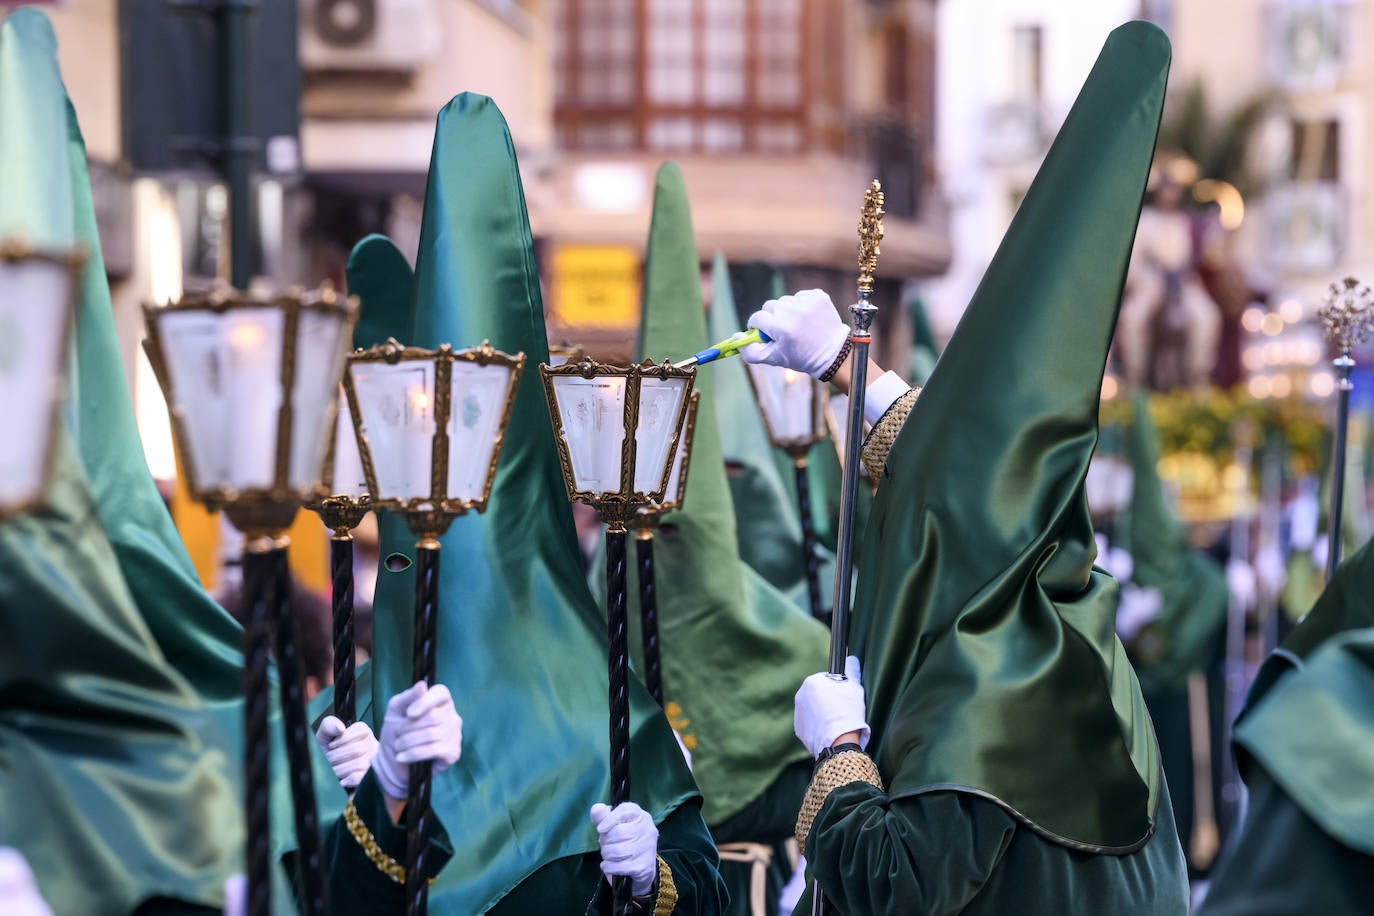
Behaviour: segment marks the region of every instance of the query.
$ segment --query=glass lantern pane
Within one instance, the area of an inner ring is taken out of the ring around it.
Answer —
[[[667,486],[664,495],[663,502],[672,504],[676,506],[680,505],[683,496],[681,471],[686,450],[684,442],[680,440],[674,452],[674,457]]]
[[[644,377],[641,382],[638,426],[636,432],[636,464],[634,476],[634,491],[641,493],[657,491],[663,487],[669,461],[672,457],[671,448],[688,382],[686,378],[661,379]]]
[[[338,396],[338,409],[335,430],[334,462],[332,470],[331,495],[349,496],[355,499],[369,493],[351,414],[341,385]]]
[[[579,376],[554,376],[552,380],[562,424],[561,434],[567,444],[573,470],[575,488],[580,491],[617,492],[622,488],[620,483],[624,434],[624,403],[626,378],[619,376],[587,379]]]
[[[451,499],[476,500],[483,496],[492,467],[492,458],[500,428],[500,422],[509,389],[512,371],[510,367],[497,364],[481,366],[474,363],[456,362],[452,365],[450,421],[448,425],[449,447],[448,494]]]
[[[0,506],[15,506],[40,498],[47,468],[48,448],[56,418],[55,401],[60,397],[71,290],[70,274],[66,266],[43,260],[31,259],[11,262],[0,260],[0,402],[5,405],[6,424],[13,438],[8,447],[0,449]]]
[[[816,383],[809,375],[784,368],[766,365],[747,364],[769,431],[776,444],[812,439],[815,435],[816,399]]]
[[[311,489],[319,484],[327,449],[332,406],[335,401],[346,355],[346,347],[343,337],[345,315],[333,311],[302,309],[298,316],[295,358],[295,379],[292,392],[292,415],[288,483],[293,489]]]
[[[434,407],[435,367],[432,360],[407,360],[394,364],[375,362],[352,362],[349,366],[362,424],[360,434],[366,438],[376,479],[374,499],[389,500],[428,499],[432,497],[432,454],[435,429]]]
[[[206,310],[167,311],[156,317],[172,391],[172,410],[181,420],[195,486],[207,489],[225,487],[240,491],[271,487],[275,480],[278,422],[282,400],[281,359],[284,314],[276,308],[252,307],[217,313]]]

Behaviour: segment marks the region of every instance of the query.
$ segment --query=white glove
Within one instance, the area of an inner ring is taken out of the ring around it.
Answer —
[[[1131,642],[1141,629],[1157,618],[1162,607],[1162,594],[1157,587],[1142,587],[1124,583],[1121,588],[1116,618],[1116,631],[1123,642]]]
[[[1257,600],[1258,586],[1255,570],[1246,562],[1237,558],[1233,558],[1227,561],[1225,571],[1228,588],[1236,603],[1239,607],[1247,610],[1255,606]]]
[[[618,876],[630,877],[631,891],[636,897],[649,893],[657,874],[657,850],[658,830],[649,814],[636,803],[626,802],[612,808],[604,804],[595,804],[589,812],[597,831],[602,859],[601,870],[608,880]]]
[[[225,880],[224,887],[225,904],[224,911],[224,916],[245,916],[247,907],[247,883],[246,876],[241,873],[235,873]]]
[[[337,779],[344,788],[355,789],[367,771],[378,748],[378,742],[371,729],[366,723],[359,721],[345,727],[340,719],[332,715],[324,718],[315,737]]]
[[[0,847],[0,912],[10,916],[52,916],[52,912],[42,897],[31,869],[23,855],[16,849],[9,847]]]
[[[844,679],[835,678],[825,672],[811,675],[804,681],[795,697],[794,730],[813,758],[817,756],[839,737],[851,731],[860,733],[859,745],[866,748],[871,731],[865,720],[865,695],[861,680],[860,664],[856,656],[849,656],[846,661]]]
[[[826,292],[812,289],[766,302],[761,309],[750,316],[747,326],[761,331],[771,339],[770,343],[751,344],[741,351],[742,358],[749,363],[761,363],[793,369],[818,378],[831,366],[841,349],[849,331]]]
[[[448,688],[443,685],[429,686],[422,681],[390,699],[388,704],[378,749],[372,761],[372,767],[382,792],[394,799],[405,799],[408,793],[410,764],[431,761],[436,775],[460,759],[462,740],[462,721],[456,711]]]

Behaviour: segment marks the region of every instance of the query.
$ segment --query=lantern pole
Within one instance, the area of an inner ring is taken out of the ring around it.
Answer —
[[[791,449],[798,506],[801,524],[803,562],[805,571],[809,606],[812,616],[825,623],[829,623],[829,616],[822,603],[817,546],[811,503],[807,452],[809,445]]]
[[[354,539],[352,533],[370,508],[370,497],[366,495],[356,499],[347,496],[333,495],[312,506],[332,533],[330,541],[334,691],[333,698],[333,713],[347,726],[356,722],[356,704],[354,615],[355,607],[354,584]]]

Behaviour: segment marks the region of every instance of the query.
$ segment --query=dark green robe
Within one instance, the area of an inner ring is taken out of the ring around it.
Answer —
[[[1257,767],[1250,779],[1248,811],[1244,827],[1234,848],[1216,870],[1207,895],[1196,916],[1338,916],[1371,912],[1371,888],[1374,877],[1374,856],[1352,849],[1326,833],[1262,770]]]
[[[719,845],[741,842],[758,843],[772,847],[772,860],[767,872],[766,905],[769,915],[777,912],[779,897],[793,870],[787,853],[786,842],[794,836],[797,817],[814,765],[808,760],[791,765],[760,795],[734,815],[717,825],[712,832]],[[750,894],[754,866],[748,863],[722,861],[720,870],[729,891],[732,912],[746,916],[751,913]]]
[[[1077,852],[1043,838],[995,802],[964,792],[934,791],[893,801],[875,786],[854,782],[831,793],[814,822],[807,843],[809,874],[818,878],[835,912],[852,916],[895,914],[990,916],[1091,913],[1095,916],[1185,916],[1188,880],[1166,790],[1159,806],[1154,837],[1136,852],[1119,856]],[[794,912],[810,914],[809,891]]]

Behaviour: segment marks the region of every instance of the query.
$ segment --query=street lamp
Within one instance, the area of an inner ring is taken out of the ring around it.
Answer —
[[[342,298],[328,285],[309,295],[296,291],[265,300],[224,289],[161,306],[144,306],[148,332],[145,349],[168,404],[174,437],[191,495],[212,510],[223,509],[232,524],[245,535],[243,603],[245,610],[245,762],[248,904],[249,916],[267,916],[270,891],[268,672],[274,626],[276,648],[306,915],[330,912],[311,773],[311,744],[293,618],[289,611],[288,539],[284,534],[300,507],[319,492],[329,431],[335,422],[336,392],[357,311],[356,300]]]
[[[539,366],[569,499],[589,503],[608,526],[606,536],[611,803],[617,805],[630,800],[628,647],[626,597],[626,525],[641,507],[664,500],[680,433],[687,411],[696,368],[677,368],[666,362],[617,367],[586,359],[559,367]],[[628,880],[619,877],[612,882],[615,915],[628,914],[631,898]]]
[[[681,509],[684,502],[700,392],[693,391],[689,399],[663,500],[642,506],[630,522],[635,529],[636,549],[645,685],[660,707],[664,706],[661,655],[658,630],[653,544],[655,532],[664,513]]]
[[[802,531],[802,550],[811,613],[819,620],[826,621],[827,615],[822,603],[817,552],[808,478],[808,453],[812,446],[826,437],[823,385],[804,373],[776,366],[747,364],[749,380],[764,421],[766,432],[773,446],[786,451],[792,460]]]
[[[331,532],[331,564],[334,686],[333,703],[334,713],[346,726],[356,721],[354,610],[354,541],[352,533],[372,507],[353,422],[342,387],[340,386],[336,422],[329,444],[321,492],[327,494],[311,502],[308,507],[317,513]]]
[[[485,511],[492,489],[500,451],[525,357],[523,353],[512,356],[494,349],[485,341],[477,348],[454,350],[448,343],[431,350],[404,346],[394,340],[350,355],[344,381],[360,457],[373,507],[401,514],[417,541],[417,577],[412,664],[413,680],[434,684],[440,537],[458,515]],[[426,763],[411,765],[407,805],[406,902],[409,916],[422,916],[427,908],[432,767]]]
[[[62,398],[68,343],[83,256],[75,252],[37,252],[16,239],[0,243],[0,403],[4,403],[12,445],[0,451],[0,519],[32,511],[42,506],[51,472],[58,428],[58,408]]]

